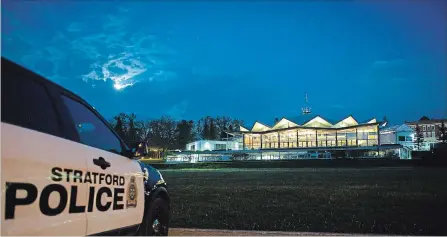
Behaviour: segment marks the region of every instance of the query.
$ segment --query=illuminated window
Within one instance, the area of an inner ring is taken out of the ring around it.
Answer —
[[[359,140],[358,143],[359,146],[367,146],[368,144],[366,140]]]

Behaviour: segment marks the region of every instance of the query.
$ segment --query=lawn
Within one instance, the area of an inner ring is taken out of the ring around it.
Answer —
[[[394,234],[447,235],[447,168],[409,168],[342,168],[256,169],[176,170],[163,170],[162,173],[169,186],[172,199],[172,216],[171,227],[210,228],[223,229],[328,232],[361,233]]]

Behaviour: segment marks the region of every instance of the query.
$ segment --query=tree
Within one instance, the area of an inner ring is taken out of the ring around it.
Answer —
[[[422,121],[431,120],[426,116],[422,116],[420,119],[420,121]]]
[[[233,120],[229,117],[225,116],[219,117],[219,116],[214,119],[214,123],[216,132],[216,136],[215,139],[221,139],[226,137],[228,135],[223,131],[227,131]]]
[[[203,128],[204,122],[203,118],[198,120],[197,121],[194,125],[193,129],[194,137],[195,140],[199,140],[203,139]]]
[[[215,140],[217,137],[217,131],[216,127],[214,123],[214,119],[211,119],[209,130],[209,139],[211,140]]]
[[[136,115],[133,113],[129,114],[131,115],[126,115],[128,122],[127,133],[126,140],[128,144],[132,144],[140,141],[140,134],[141,132],[139,128],[140,124],[140,122],[138,121],[136,121]]]
[[[222,139],[227,137],[228,136],[227,131],[227,129],[224,129],[223,131],[222,129],[219,135],[219,138]]]
[[[151,125],[150,127],[151,121],[147,120],[149,121],[141,121],[140,128],[140,137],[141,141],[145,141],[143,142],[149,143],[149,138],[151,134]]]
[[[177,124],[177,133],[176,144],[176,148],[181,149],[185,149],[186,145],[187,144],[193,140],[193,127],[194,123],[192,120],[190,121],[183,120]]]
[[[416,138],[415,143],[417,151],[418,150],[420,150],[422,146],[424,138],[423,135],[422,131],[419,125],[417,123],[416,126],[415,133]]]
[[[114,120],[113,127],[116,133],[124,140],[126,136],[125,129],[125,127],[123,123],[123,118],[122,114],[118,114],[120,115],[114,117]]]
[[[274,120],[274,125],[276,125],[279,121],[279,120],[276,116]]]
[[[206,120],[205,118],[203,127],[202,132],[202,138],[206,140],[210,139],[210,128],[209,126],[207,118]]]
[[[109,121],[113,128],[117,133],[128,145],[132,145],[136,142],[145,141],[149,146],[159,148],[165,151],[169,149],[184,149],[186,144],[194,140],[205,139],[213,140],[228,137],[226,131],[234,132],[238,130],[239,126],[243,125],[243,121],[224,116],[215,118],[208,116],[199,119],[196,123],[191,120],[183,120],[178,122],[169,117],[162,117],[158,119],[143,121],[138,119],[134,113],[127,114],[123,113],[119,113]]]
[[[238,130],[239,126],[244,125],[242,120],[233,119],[229,117],[225,116],[218,116],[215,118],[208,116],[205,117],[203,117],[196,122],[193,130],[197,140],[202,139],[206,139],[210,140],[226,138],[227,134],[223,131],[234,131]],[[213,124],[213,126],[210,125]]]
[[[447,143],[447,127],[446,129],[444,121],[442,121],[437,134],[437,139],[441,141],[443,143]]]
[[[141,121],[137,120],[136,116],[134,113],[128,114],[130,115],[123,113],[119,113],[118,115],[113,118],[110,122],[111,123],[113,128],[117,133],[125,142],[126,144],[131,145],[142,140],[143,136],[143,129],[144,121]]]
[[[233,119],[232,123],[230,124],[232,124],[232,128],[235,129],[232,131],[239,131],[240,126],[243,126],[244,124],[243,120]]]
[[[176,138],[178,137],[177,132],[177,123],[170,117],[166,117],[164,116],[159,119],[151,120],[149,123],[149,128],[150,133],[149,136],[149,146],[157,147],[165,151],[169,149],[175,149]]]

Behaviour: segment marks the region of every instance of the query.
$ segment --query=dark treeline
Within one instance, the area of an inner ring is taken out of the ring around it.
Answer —
[[[163,151],[177,149],[184,149],[187,143],[200,139],[213,140],[219,140],[228,136],[226,132],[233,132],[239,130],[239,126],[243,125],[243,121],[224,116],[211,117],[207,116],[196,121],[190,120],[182,120],[178,121],[168,116],[164,116],[158,119],[148,120],[141,120],[137,119],[135,114],[130,114],[120,113],[109,121],[113,128],[126,143],[130,145],[136,142],[145,141],[151,147],[161,148]]]

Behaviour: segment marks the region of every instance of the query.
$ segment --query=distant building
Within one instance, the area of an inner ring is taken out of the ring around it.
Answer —
[[[416,125],[419,125],[423,135],[423,141],[422,148],[419,150],[429,150],[434,147],[435,144],[441,142],[437,139],[437,135],[438,135],[440,131],[441,124],[443,121],[446,127],[447,125],[447,119],[430,119],[424,116],[420,120],[416,121],[406,121],[405,124],[412,128],[414,130],[416,129]]]
[[[251,160],[282,160],[315,159],[360,158],[369,158],[392,157],[404,159],[409,159],[408,149],[402,150],[403,144],[391,142],[387,144],[380,145],[379,127],[384,123],[373,118],[359,123],[352,115],[334,122],[317,115],[313,117],[309,114],[304,114],[294,119],[281,118],[272,127],[256,121],[250,129],[241,126],[239,132],[233,132],[231,140],[216,141],[210,140],[200,140],[187,144],[184,151],[172,153],[167,156],[167,162],[203,162],[228,161],[236,159]]]
[[[406,124],[398,125],[388,127],[380,128],[380,145],[399,144],[403,147],[398,150],[398,154],[401,159],[411,159],[411,152],[414,148],[414,139],[415,133],[413,129]]]
[[[365,158],[393,157],[397,159],[411,159],[411,146],[405,143],[411,139],[411,131],[404,127],[400,128],[397,134],[392,135],[379,134],[380,130],[387,125],[387,120],[380,122],[373,118],[361,122],[351,115],[336,121],[327,119],[317,115],[312,115],[312,111],[308,103],[308,97],[306,93],[305,100],[305,105],[298,117],[275,119],[273,126],[257,121],[250,127],[240,126],[239,131],[232,134],[228,133],[232,138],[226,141],[219,141],[201,140],[187,144],[185,151],[168,156],[168,160],[172,162],[192,162],[223,161],[242,158],[246,160],[284,160],[309,159]],[[386,141],[381,142],[381,135]]]
[[[400,144],[409,148],[413,149],[414,145],[414,140],[415,132],[412,128],[405,124],[401,124],[403,125],[397,125],[389,127],[381,128],[380,131],[380,144]]]
[[[240,131],[243,135],[243,146],[244,152],[253,153],[253,159],[265,159],[271,155],[278,159],[335,158],[366,158],[393,157],[397,159],[411,159],[411,148],[404,146],[403,142],[398,142],[399,139],[411,139],[406,137],[403,138],[398,136],[392,139],[385,136],[389,141],[384,143],[380,141],[379,131],[386,125],[387,121],[379,122],[374,118],[364,121],[359,121],[350,115],[340,120],[336,121],[326,119],[321,116],[312,116],[309,114],[304,114],[299,117],[294,119],[283,118],[271,126],[256,121],[253,126],[249,129],[245,127],[240,127]]]
[[[234,150],[238,150],[242,149],[242,147],[238,141],[233,141],[229,140],[229,141],[208,140],[207,140],[200,140],[186,144],[186,151],[219,151]]]
[[[243,147],[248,150],[257,149],[271,149],[294,148],[321,148],[344,147],[373,147],[379,144],[379,139],[378,135],[379,125],[375,118],[362,122],[358,122],[353,116],[349,116],[337,122],[331,122],[317,115],[302,123],[293,121],[291,119],[283,118],[273,126],[268,126],[256,121],[250,130],[241,126],[240,130],[243,134]]]

